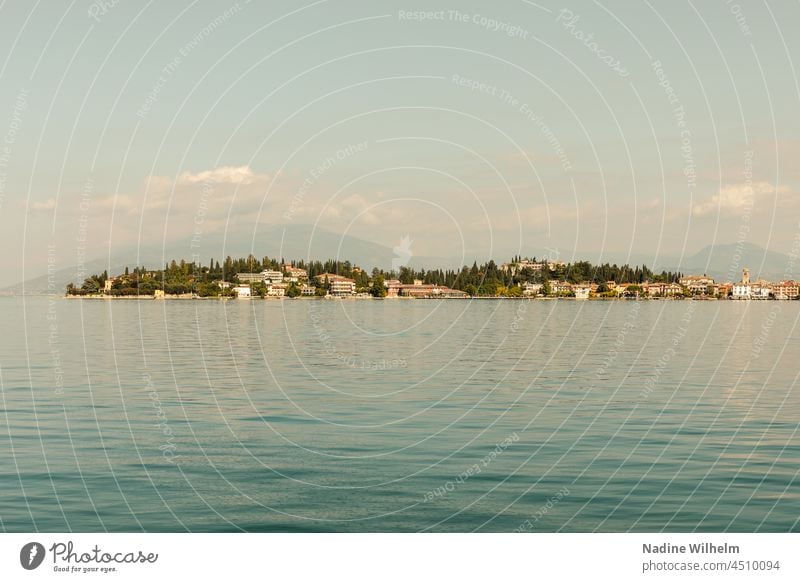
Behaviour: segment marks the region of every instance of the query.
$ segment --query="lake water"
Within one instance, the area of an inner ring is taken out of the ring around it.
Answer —
[[[798,302],[472,301],[393,300],[379,301],[92,301],[42,298],[0,298],[0,389],[0,531],[630,531],[800,531],[800,421]]]

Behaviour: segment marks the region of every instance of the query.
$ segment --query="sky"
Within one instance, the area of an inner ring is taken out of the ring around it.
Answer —
[[[513,254],[564,258],[690,256],[709,244],[751,243],[783,253],[791,253],[798,231],[799,80],[792,56],[800,54],[800,40],[791,27],[800,20],[800,3],[786,1],[638,2],[612,1],[400,2],[300,1],[231,2],[30,1],[0,1],[0,243],[0,286],[93,260],[159,254],[168,258],[221,257],[267,231],[300,224],[393,247],[402,243],[413,255],[507,259]]]

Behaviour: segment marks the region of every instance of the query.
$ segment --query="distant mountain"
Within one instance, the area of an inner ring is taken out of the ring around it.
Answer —
[[[0,289],[0,295],[39,295],[56,293],[61,295],[69,282],[77,284],[82,283],[83,279],[78,275],[76,265],[54,271],[50,276],[46,274],[28,279],[24,282],[20,282]],[[101,272],[107,268],[108,262],[102,259],[96,259],[85,263],[84,271],[86,276]],[[124,263],[120,263],[116,268],[109,269],[111,272],[124,269]],[[52,279],[52,287],[49,286]]]
[[[331,259],[347,260],[366,269],[375,267],[390,269],[394,263],[420,268],[460,266],[457,259],[445,257],[417,256],[413,254],[413,242],[410,247],[390,247],[349,235],[341,235],[307,225],[278,225],[259,227],[254,240],[252,232],[229,234],[225,239],[222,234],[204,235],[199,252],[204,261],[211,257],[218,259],[228,256],[246,256],[251,253],[258,257],[267,256],[280,259],[326,260]],[[158,265],[163,258],[188,258],[199,249],[192,250],[190,241],[171,244],[165,253],[161,248],[149,250],[145,254],[155,256]],[[398,245],[403,245],[402,241],[397,241]]]
[[[127,266],[145,266],[151,268],[160,268],[166,261],[184,259],[188,261],[197,253],[204,264],[212,258],[221,261],[225,256],[244,257],[251,253],[260,258],[264,256],[280,259],[334,259],[347,260],[368,270],[377,267],[389,270],[394,266],[406,266],[416,268],[461,268],[460,260],[450,257],[414,256],[413,244],[404,246],[402,241],[398,241],[398,247],[392,248],[351,236],[336,234],[307,225],[277,225],[258,229],[254,242],[252,233],[235,233],[224,238],[222,234],[205,234],[199,247],[192,247],[191,239],[169,242],[166,247],[154,244],[144,245],[137,250],[128,249],[112,252],[110,262],[107,258],[87,261],[84,270],[86,276],[107,270],[112,274],[121,272]],[[46,274],[0,289],[0,295],[38,295],[52,292]],[[74,265],[54,272],[52,276],[52,287],[60,292],[71,282],[78,284],[83,282]]]
[[[417,268],[459,268],[464,264],[471,265],[474,260],[485,262],[489,257],[472,256],[464,258],[421,256],[413,255],[413,244],[407,245],[401,241],[393,248],[347,235],[341,235],[318,229],[308,225],[278,225],[259,229],[254,242],[251,234],[240,234],[224,239],[222,235],[205,235],[200,248],[192,248],[190,240],[169,243],[166,248],[155,245],[144,246],[134,253],[129,249],[112,255],[109,268],[109,259],[98,259],[85,263],[86,275],[101,272],[107,268],[111,274],[121,272],[126,266],[140,265],[158,269],[165,261],[185,259],[190,260],[193,253],[198,253],[205,264],[210,258],[221,260],[226,256],[242,257],[252,253],[258,257],[267,256],[287,260],[312,258],[322,260],[333,258],[347,260],[368,270],[377,267],[385,269],[401,266]],[[576,255],[576,260],[589,260],[596,263],[599,257],[603,262],[653,265],[653,271],[679,271],[685,274],[706,274],[718,280],[739,280],[742,268],[749,267],[751,276],[777,280],[794,276],[785,272],[790,262],[789,256],[749,243],[708,245],[693,255],[682,258],[664,256],[654,260],[643,255],[619,256],[605,254],[601,257],[586,255]],[[0,289],[0,295],[17,295],[26,294],[44,294],[49,292],[47,274]],[[60,292],[70,282],[82,284],[74,266],[58,270],[52,274],[53,287]],[[492,257],[499,263],[507,261],[510,257],[498,256]]]
[[[693,255],[673,264],[672,269],[679,270],[684,273],[707,274],[718,280],[724,280],[735,281],[739,280],[743,268],[748,268],[753,278],[759,277],[776,280],[795,277],[792,273],[785,273],[791,262],[790,257],[784,254],[768,250],[750,243],[726,244],[709,245]]]

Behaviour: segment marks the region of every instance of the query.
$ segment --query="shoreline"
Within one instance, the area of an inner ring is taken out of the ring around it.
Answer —
[[[591,297],[587,298],[565,297],[546,297],[540,296],[526,297],[484,296],[460,297],[396,297],[346,296],[274,297],[207,297],[176,295],[167,295],[157,298],[151,295],[116,296],[98,295],[67,295],[42,293],[26,295],[2,295],[0,298],[45,297],[72,300],[109,301],[260,301],[315,301],[319,300],[328,301],[359,301],[364,300],[373,301],[392,301],[439,300],[466,301],[471,300],[494,301],[586,301],[595,302],[600,301],[609,302],[674,301],[749,302],[765,302],[778,301],[782,302],[799,301],[796,299],[744,299],[701,297],[642,297],[638,298],[626,297]]]

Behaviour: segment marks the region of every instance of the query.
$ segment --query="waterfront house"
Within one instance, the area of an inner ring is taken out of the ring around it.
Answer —
[[[705,275],[701,276],[693,276],[684,276],[679,280],[679,284],[689,290],[694,295],[706,295],[709,291],[709,286],[714,286],[714,279]]]
[[[757,299],[764,300],[770,298],[772,291],[772,287],[771,283],[762,279],[758,279],[754,284],[751,284],[751,299]]]
[[[355,294],[355,281],[344,277],[337,277],[333,280],[329,279],[330,287],[330,294],[334,296],[346,296]]]
[[[724,282],[717,285],[716,293],[722,298],[726,298],[731,295],[733,286],[733,284],[729,282]]]
[[[733,284],[731,297],[734,299],[751,299],[751,288],[748,282],[747,284],[740,282]]]
[[[675,283],[670,283],[657,282],[653,283],[647,283],[642,285],[643,289],[647,295],[654,297],[673,297],[682,295],[684,291],[684,287]]]
[[[302,296],[314,296],[316,293],[316,288],[312,286],[305,284],[301,286],[300,291]]]
[[[455,298],[462,299],[469,298],[469,296],[466,292],[445,287],[439,287],[436,296],[443,298]]]
[[[775,299],[784,300],[789,300],[798,299],[800,296],[800,285],[796,282],[791,280],[789,281],[782,281],[773,285],[772,288],[772,292]]]
[[[419,284],[407,285],[401,285],[399,291],[399,295],[405,297],[428,298],[460,298],[468,295],[461,291],[455,290],[442,286],[430,284],[423,284],[420,280]]]
[[[732,288],[732,299],[751,299],[751,289],[749,273],[748,269],[744,267],[741,281],[734,284]]]
[[[249,285],[238,285],[232,288],[238,298],[247,298],[251,297],[251,289]]]
[[[591,285],[585,284],[573,285],[572,288],[576,299],[588,299],[592,290]]]
[[[542,292],[543,286],[542,284],[538,283],[525,282],[522,286],[522,291],[524,296],[532,296],[540,294]]]
[[[384,285],[387,290],[387,297],[391,298],[394,297],[398,297],[402,284],[398,279],[389,279],[384,281]]]
[[[571,293],[573,289],[571,284],[565,281],[557,280],[550,280],[549,282],[551,293],[556,294],[566,294]]]
[[[384,281],[384,285],[388,291],[386,296],[390,298],[394,297],[398,297],[402,284],[398,279],[390,279]]]

